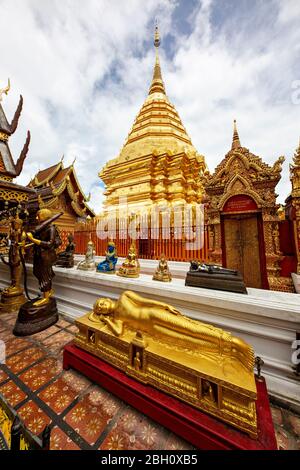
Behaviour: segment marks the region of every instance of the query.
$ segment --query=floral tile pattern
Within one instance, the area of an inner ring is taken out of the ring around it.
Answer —
[[[32,342],[31,344],[28,340],[21,338],[15,338],[8,341],[7,340],[6,347],[6,355],[7,357],[14,353],[15,353],[24,349],[28,347],[32,346]]]
[[[49,416],[38,407],[33,401],[29,401],[18,410],[18,413],[20,417],[29,430],[36,435],[39,435],[44,430],[45,426],[49,424],[51,420]]]
[[[50,442],[50,450],[80,450],[80,447],[71,440],[60,428],[56,426],[52,429],[51,433]]]
[[[138,413],[130,408],[129,407],[126,411],[114,425],[111,432],[107,436],[103,443],[100,445],[100,449],[113,450],[157,450],[165,447],[169,432],[154,422]]]
[[[19,377],[32,391],[36,391],[41,387],[49,382],[61,372],[62,366],[61,362],[54,358],[48,358],[28,370],[20,375]]]
[[[15,339],[15,336],[13,335],[11,330],[7,329],[6,329],[0,333],[0,340],[4,341],[5,342],[9,342],[7,341],[11,340]]]
[[[38,395],[50,408],[58,414],[62,413],[74,400],[78,394],[68,385],[60,378],[47,387],[41,392]]]
[[[65,328],[70,326],[70,322],[69,322],[62,318],[60,318],[58,322],[57,321],[56,326],[58,326],[62,328]]]
[[[83,376],[79,373],[73,370],[70,370],[63,373],[61,378],[63,382],[71,387],[75,392],[80,393],[84,391],[86,389],[91,385],[91,383],[87,378]]]
[[[6,364],[11,370],[13,372],[16,374],[20,372],[43,357],[45,354],[43,350],[37,347],[32,347],[22,352],[20,352],[11,356],[7,359]]]
[[[67,423],[91,445],[95,444],[95,443],[111,419],[121,406],[121,402],[116,398],[107,394],[105,401],[100,401],[100,396],[92,392],[92,397],[90,400],[90,394],[85,395],[64,418]]]
[[[60,330],[55,324],[47,329],[41,332],[35,334],[30,337],[34,339],[34,340],[41,341],[56,333],[58,333]]]
[[[1,368],[0,371],[0,384],[7,380],[9,377]]]
[[[14,382],[10,380],[10,381],[0,387],[0,392],[5,398],[11,406],[15,406],[24,401],[27,396]]]
[[[79,330],[77,326],[76,325],[72,325],[68,327],[67,330],[68,331],[74,333],[72,334],[76,334]]]
[[[67,343],[73,340],[74,336],[70,333],[65,331],[60,331],[60,332],[53,335],[42,341],[42,343],[47,349],[50,353],[55,354],[53,355],[58,354]]]
[[[22,420],[34,434],[40,435],[47,424],[52,423],[50,448],[54,450],[88,448],[131,450],[135,449],[158,450],[192,450],[193,446],[124,403],[74,370],[62,371],[63,347],[72,340],[78,328],[64,317],[55,325],[42,332],[26,338],[17,338],[11,333],[17,315],[7,314],[0,316],[0,339],[6,342],[6,365],[9,370],[9,375],[0,365],[0,392],[16,410]],[[278,406],[271,406],[272,415],[279,449],[300,449],[300,416]]]

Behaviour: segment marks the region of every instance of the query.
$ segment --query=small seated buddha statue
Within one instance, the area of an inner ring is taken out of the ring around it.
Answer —
[[[74,238],[72,234],[68,234],[68,243],[65,250],[57,254],[57,260],[55,264],[55,265],[59,267],[72,268],[74,267],[74,257],[75,247]]]
[[[96,263],[95,262],[95,254],[96,254],[92,240],[89,240],[88,244],[87,245],[87,250],[85,255],[85,259],[79,262],[77,266],[77,269],[82,270],[87,270],[94,271]]]
[[[164,282],[168,282],[172,281],[172,278],[165,255],[161,253],[159,264],[156,271],[153,276],[153,280],[161,281]]]
[[[96,270],[97,272],[113,274],[115,273],[115,270],[118,259],[115,244],[111,239],[108,243],[107,251],[105,253],[105,260],[99,263],[98,264]]]
[[[133,240],[130,246],[128,254],[125,260],[117,273],[118,276],[133,278],[135,278],[139,277],[140,271],[140,265],[137,257],[135,240],[134,242]]]

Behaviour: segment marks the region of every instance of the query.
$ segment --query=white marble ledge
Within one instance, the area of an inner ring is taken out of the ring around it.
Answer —
[[[59,278],[60,274],[65,278],[87,282],[94,285],[112,287],[122,290],[132,290],[161,297],[169,297],[170,302],[172,298],[190,304],[197,304],[197,309],[201,305],[213,306],[218,308],[251,314],[255,313],[264,317],[269,317],[288,320],[299,323],[300,329],[300,304],[299,297],[295,294],[248,288],[248,295],[216,290],[207,289],[185,286],[185,279],[174,278],[171,283],[163,283],[152,280],[152,276],[145,274],[141,274],[139,278],[130,279],[121,277],[114,274],[107,274],[77,270],[76,268],[67,269],[65,268],[54,267],[55,272]]]

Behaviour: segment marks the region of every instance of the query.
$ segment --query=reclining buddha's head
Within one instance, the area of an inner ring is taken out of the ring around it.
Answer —
[[[115,307],[115,303],[112,299],[108,298],[100,298],[96,300],[96,301],[93,308],[93,312],[97,315],[109,315],[113,313]]]

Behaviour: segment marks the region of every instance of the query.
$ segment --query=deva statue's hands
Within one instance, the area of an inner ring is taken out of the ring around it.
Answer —
[[[33,243],[39,245],[41,244],[41,241],[37,239],[34,238],[31,232],[28,232],[27,234],[27,238]]]

